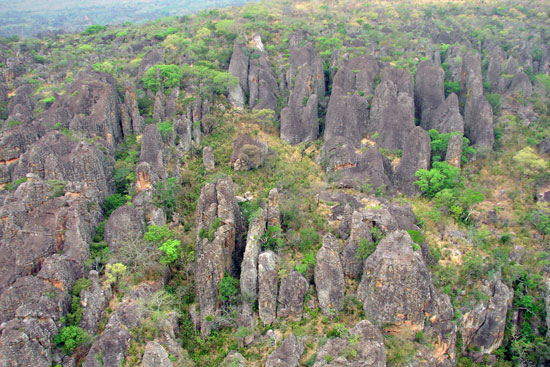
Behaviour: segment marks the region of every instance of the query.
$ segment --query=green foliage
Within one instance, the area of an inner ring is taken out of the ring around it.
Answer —
[[[329,338],[337,338],[346,337],[349,335],[349,331],[347,327],[343,324],[339,323],[335,323],[334,327],[325,335]]]
[[[108,217],[107,218],[111,215],[113,211],[122,206],[125,205],[127,198],[124,196],[120,194],[114,194],[109,196],[105,197],[105,199],[102,207],[105,212],[105,217]]]
[[[308,251],[314,248],[320,241],[321,237],[315,229],[309,228],[304,228],[299,231],[300,235],[300,239],[297,245],[298,249],[302,252]]]
[[[53,179],[55,180],[48,180],[47,183],[49,184],[52,189],[52,195],[55,199],[55,197],[59,197],[65,195],[65,182],[58,180]]]
[[[282,230],[280,226],[275,226],[269,225],[266,230],[264,234],[260,239],[260,243],[262,250],[272,250],[276,252],[280,251],[284,246],[284,242],[281,237],[282,233]]]
[[[542,50],[538,47],[536,47],[531,51],[531,55],[534,61],[540,62],[542,59],[544,55]]]
[[[9,183],[11,182],[6,183],[4,187],[4,190],[10,191],[14,191],[23,183],[27,181],[27,178],[25,177],[15,180],[16,181]]]
[[[90,335],[83,329],[77,326],[69,326],[61,329],[57,335],[55,335],[53,340],[56,345],[62,349],[66,353],[64,354],[70,355],[74,349],[83,344],[91,340]]]
[[[161,41],[166,39],[168,36],[176,33],[179,32],[179,29],[175,27],[170,27],[160,32],[155,34],[154,37],[159,40]]]
[[[522,169],[522,175],[528,176],[532,176],[537,174],[541,172],[547,168],[547,164],[544,159],[540,158],[532,147],[525,147],[512,157],[516,164]]]
[[[204,228],[199,231],[199,239],[203,239],[205,238],[209,240],[209,241],[213,241],[215,234],[218,229],[222,224],[221,220],[217,217],[216,217],[210,226],[208,230]]]
[[[468,223],[470,214],[469,209],[473,204],[479,203],[485,200],[485,196],[480,192],[470,189],[462,190],[458,188],[444,188],[434,196],[434,203],[437,209],[444,209],[448,211],[450,215],[456,219]]]
[[[82,35],[90,35],[98,33],[102,31],[106,30],[106,26],[98,25],[92,25],[88,27],[82,32]]]
[[[172,219],[172,215],[176,208],[177,204],[177,196],[181,189],[180,185],[175,177],[171,177],[159,182],[155,185],[156,193],[154,199],[154,203],[157,207],[164,208],[168,219]]]
[[[22,124],[22,122],[18,120],[9,120],[6,124],[8,128],[13,128],[18,126]]]
[[[238,79],[229,73],[213,69],[209,64],[202,65],[183,65],[182,68],[183,73],[188,80],[188,82],[199,87],[199,94],[203,97],[210,97],[212,93],[219,93],[217,94],[225,93],[229,88],[238,84]]]
[[[93,70],[99,72],[112,73],[114,68],[113,64],[112,63],[108,61],[104,61],[103,63],[96,63],[92,65]]]
[[[171,88],[175,87],[179,85],[183,77],[183,73],[181,68],[175,65],[170,65],[160,64],[152,67],[147,70],[144,75],[142,80],[146,89],[150,90],[154,93],[157,92],[161,85],[165,88]]]
[[[413,242],[420,245],[424,243],[424,238],[421,231],[413,230],[407,230]]]
[[[176,233],[168,228],[166,225],[163,226],[149,225],[146,232],[144,235],[144,240],[158,245],[162,244],[164,242],[174,239],[176,235]]]
[[[173,132],[173,125],[171,121],[166,121],[162,122],[157,125],[159,130],[159,132],[163,140],[164,141],[165,141],[171,137]]]
[[[428,131],[431,139],[432,161],[433,162],[443,161],[445,157],[447,150],[449,141],[452,136],[461,134],[457,132],[449,133],[439,133],[436,129],[432,129]],[[470,141],[466,137],[462,137],[462,148],[461,163],[466,164],[472,156],[476,154],[476,150],[470,145]]]
[[[312,253],[307,253],[303,258],[301,262],[295,265],[295,270],[299,272],[300,274],[304,275],[307,273],[312,272],[314,267],[315,267],[316,261],[315,255]]]
[[[109,284],[113,284],[116,286],[121,278],[125,276],[127,269],[127,268],[124,264],[120,263],[115,263],[113,264],[108,264],[107,263],[105,272],[106,278],[106,283]]]
[[[367,259],[376,249],[377,245],[377,243],[373,241],[369,241],[369,240],[365,238],[361,238],[358,244],[358,246],[356,254],[356,258],[361,261],[363,261]]]
[[[501,98],[500,94],[494,93],[487,93],[485,95],[493,110],[494,115],[495,114],[499,114],[501,109]]]
[[[550,234],[550,213],[546,210],[542,209],[538,209],[530,212],[528,216],[528,220],[539,233],[543,235],[543,239],[545,236]]]
[[[219,300],[225,303],[231,303],[229,304],[235,303],[238,297],[237,297],[240,285],[239,280],[234,278],[227,274],[226,273],[218,285],[219,293]]]
[[[91,285],[91,280],[86,278],[79,278],[75,283],[73,287],[72,294],[74,296],[79,296],[82,290],[88,290]]]
[[[176,262],[182,250],[181,241],[177,240],[169,240],[160,245],[159,250],[164,254],[161,257],[160,261],[163,265],[174,263]]]
[[[414,174],[418,179],[415,183],[422,191],[425,196],[430,197],[434,197],[439,192],[444,189],[453,189],[459,187],[461,184],[460,169],[456,167],[452,166],[445,162],[434,162],[432,167],[429,171],[424,169],[418,171]]]
[[[458,94],[460,93],[462,89],[459,82],[457,81],[444,81],[445,96],[447,96],[453,93]]]
[[[51,97],[46,97],[40,100],[40,103],[44,104],[47,107],[54,103],[55,101],[55,97],[53,96],[49,96]]]

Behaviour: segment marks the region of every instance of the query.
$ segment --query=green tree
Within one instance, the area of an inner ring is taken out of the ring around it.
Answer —
[[[434,162],[432,167],[429,171],[425,169],[420,170],[415,173],[415,175],[418,179],[415,183],[422,191],[425,196],[430,197],[434,197],[439,192],[444,189],[453,189],[459,187],[461,183],[460,169],[456,167],[452,166],[445,162]]]
[[[175,87],[179,85],[183,77],[183,73],[181,68],[175,65],[170,65],[160,64],[150,67],[145,73],[142,80],[146,89],[150,90],[154,93],[157,92],[161,85],[165,88],[171,88]]]

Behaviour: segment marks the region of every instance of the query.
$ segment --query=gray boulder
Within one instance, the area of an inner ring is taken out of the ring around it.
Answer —
[[[461,166],[462,149],[463,149],[462,135],[454,135],[449,138],[448,146],[446,152],[445,161],[451,165],[460,168]]]
[[[145,162],[149,164],[151,168],[151,172],[154,173],[156,179],[166,179],[166,173],[163,160],[162,143],[161,137],[158,128],[156,124],[148,124],[145,128],[142,138],[139,162]],[[153,179],[152,182],[156,182],[158,180]]]
[[[443,102],[445,98],[444,93],[444,72],[442,68],[436,65],[430,60],[426,60],[419,63],[416,75],[415,96],[416,108],[420,111],[421,121],[421,126],[428,130],[430,129],[432,114]]]
[[[386,367],[386,354],[383,337],[379,329],[374,326],[367,320],[363,320],[350,330],[350,337],[342,337],[330,339],[318,350],[314,367]],[[352,344],[350,340],[356,340]]]
[[[371,136],[378,134],[376,141],[380,147],[390,150],[404,149],[403,148],[411,130],[415,127],[414,118],[414,104],[413,97],[407,93],[403,92],[399,92],[399,87],[389,80],[385,80],[380,83],[376,89],[371,108],[368,128],[368,132]]]
[[[244,367],[246,366],[245,359],[241,354],[235,351],[231,351],[222,362],[221,367]]]
[[[279,349],[270,354],[266,362],[265,367],[300,367],[300,360],[304,350],[303,344],[293,335],[295,334],[290,334],[283,342]]]
[[[426,123],[422,122],[421,126],[427,131],[434,129],[441,133],[445,133],[458,132],[462,134],[464,133],[464,121],[460,113],[458,96],[452,92],[445,100],[442,104],[431,113],[430,118]]]
[[[260,167],[266,159],[268,151],[268,147],[266,143],[254,140],[248,134],[242,134],[233,142],[233,151],[230,158],[230,163],[235,171],[248,170]]]
[[[143,355],[141,366],[144,367],[172,367],[173,365],[166,350],[162,346],[162,345],[155,341],[151,341],[146,344]]]
[[[276,254],[271,251],[267,251],[260,254],[258,260],[258,309],[260,318],[265,325],[271,324],[275,320],[276,316],[277,301],[278,285],[277,258]]]
[[[418,170],[425,169],[429,169],[431,157],[431,140],[429,135],[419,126],[412,129],[403,149],[403,155],[396,168],[395,179],[395,185],[401,192],[407,195],[412,195],[420,193],[420,190],[416,187],[415,183],[417,179],[415,175]]]
[[[213,171],[215,168],[215,160],[214,155],[213,148],[209,146],[203,148],[203,163],[205,167],[206,171]]]
[[[155,65],[163,63],[163,58],[159,50],[151,50],[144,56],[142,60],[138,69],[136,80],[140,80],[143,76],[144,73],[150,68]]]
[[[229,100],[235,108],[243,108],[247,102],[245,94],[249,89],[248,84],[249,57],[243,53],[243,49],[244,45],[236,41],[233,48],[233,52],[230,63],[228,72],[239,79],[239,83],[235,86],[229,88]]]
[[[256,110],[267,109],[276,110],[278,105],[278,96],[279,92],[277,80],[270,63],[265,55],[256,50],[255,55],[260,57],[252,57],[249,62],[248,76],[249,98],[249,108]]]
[[[344,274],[339,254],[339,247],[338,242],[332,234],[326,234],[323,239],[323,244],[316,257],[316,263],[314,273],[315,286],[317,291],[317,295],[320,307],[323,314],[333,316],[342,309],[342,301],[344,297],[345,285],[344,278]]]
[[[110,249],[114,252],[119,247],[128,241],[140,239],[143,235],[143,218],[140,212],[135,207],[126,205],[116,209],[111,215],[105,225],[104,235],[104,239],[109,245]]]
[[[200,318],[200,326],[202,335],[208,335],[211,328],[211,321],[207,321],[207,318],[216,316],[219,312],[218,285],[226,272],[236,277],[244,248],[242,238],[245,230],[244,221],[235,198],[233,182],[229,176],[212,183],[208,183],[203,188],[197,204],[197,240],[196,249],[197,259],[195,265],[195,279],[197,298],[199,302]],[[204,232],[214,232],[212,238],[207,237]]]
[[[491,54],[487,72],[487,80],[491,86],[491,91],[499,93],[503,92],[500,87],[501,87],[503,81],[502,78],[503,67],[502,67],[506,60],[506,55],[500,46],[497,45],[491,52]]]
[[[122,127],[124,136],[131,134],[131,133],[140,134],[143,132],[144,124],[144,118],[140,115],[137,101],[136,94],[135,86],[131,84],[125,84],[124,104],[121,107],[124,113],[122,115]]]
[[[342,252],[342,262],[344,275],[351,278],[358,278],[362,272],[363,262],[359,257],[358,251],[359,244],[362,239],[371,242],[372,238],[369,227],[370,223],[366,218],[363,212],[359,211],[353,211],[351,217],[350,232],[348,240],[345,245]]]
[[[513,298],[513,292],[497,277],[488,284],[483,285],[482,292],[487,296],[487,300],[480,303],[474,306],[473,310],[464,314],[460,327],[461,334],[463,338],[464,347],[469,346],[483,354],[489,354],[500,347],[503,340],[507,313]]]
[[[304,296],[309,286],[308,282],[301,274],[294,270],[289,275],[282,279],[279,290],[277,312],[277,317],[293,320],[301,320],[303,311]]]
[[[80,303],[82,307],[82,317],[79,326],[85,330],[91,335],[94,335],[97,331],[98,324],[101,318],[101,314],[103,310],[110,298],[110,289],[103,290],[99,281],[98,274],[94,269],[89,274],[88,279],[92,280],[89,289],[83,289],[80,294]]]

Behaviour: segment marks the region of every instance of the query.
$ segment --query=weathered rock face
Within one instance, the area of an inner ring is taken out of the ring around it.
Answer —
[[[267,222],[268,226],[280,226],[280,212],[278,204],[279,200],[279,194],[277,188],[270,189],[267,205]]]
[[[420,111],[421,121],[421,126],[426,128],[431,125],[431,120],[433,112],[442,104],[445,98],[444,93],[444,72],[442,68],[436,65],[430,60],[426,60],[419,63],[416,75],[415,96],[416,108]]]
[[[447,359],[453,359],[455,337],[456,333],[452,322],[453,310],[448,297],[440,294],[432,285],[430,273],[424,264],[421,253],[413,251],[410,236],[405,231],[395,231],[388,234],[378,245],[374,253],[368,257],[364,264],[364,273],[357,294],[364,305],[365,314],[376,325],[390,323],[399,328],[403,325],[424,329],[438,341],[433,353],[434,357],[441,362]],[[429,323],[424,321],[429,317]]]
[[[212,147],[206,146],[203,150],[203,163],[207,171],[213,171],[215,168],[215,160],[213,151]]]
[[[281,280],[278,297],[277,318],[284,318],[294,320],[300,320],[302,317],[304,297],[309,285],[307,280],[299,273],[297,271],[293,270],[289,275]]]
[[[496,46],[492,51],[487,72],[487,79],[491,86],[491,91],[496,92],[502,93],[503,91],[502,85],[504,81],[501,75],[503,71],[502,66],[506,60],[506,55],[500,46]]]
[[[542,139],[540,143],[539,143],[537,147],[540,153],[545,154],[550,154],[550,138],[544,138],[546,139]]]
[[[300,359],[303,353],[304,349],[303,344],[297,340],[294,334],[290,334],[283,342],[280,348],[271,353],[266,362],[266,367],[299,367],[300,363]]]
[[[111,145],[122,140],[122,107],[114,79],[110,74],[94,72],[86,73],[82,72],[76,77],[75,81],[67,90],[64,95],[58,98],[46,112],[41,120],[50,128],[61,122],[61,127],[80,132],[90,137],[100,137]]]
[[[460,328],[464,343],[464,347],[469,346],[480,351],[481,354],[490,354],[501,345],[504,336],[504,332],[506,324],[506,316],[513,297],[513,293],[498,277],[490,283],[485,285],[482,290],[487,297],[487,301],[477,304],[473,310],[464,315]]]
[[[370,231],[370,223],[365,217],[363,212],[357,211],[353,211],[351,218],[350,232],[348,240],[343,249],[342,254],[342,262],[344,275],[353,278],[358,278],[362,271],[363,264],[357,253],[359,242],[363,239],[372,242],[372,237]]]
[[[177,148],[184,152],[188,152],[191,149],[193,136],[192,131],[192,122],[185,118],[178,118],[175,122],[173,126],[174,133],[176,138]]]
[[[164,91],[160,87],[155,96],[154,100],[152,118],[159,122],[163,121],[165,118],[165,98]]]
[[[511,95],[520,94],[525,97],[527,97],[531,95],[533,91],[533,87],[528,76],[522,71],[515,75],[512,79],[511,83],[506,93],[506,94]]]
[[[316,140],[319,134],[318,111],[319,98],[324,97],[325,91],[325,85],[323,64],[320,57],[313,47],[291,47],[291,53],[290,58],[291,68],[287,76],[287,83],[292,90],[290,96],[288,104],[281,112],[281,138],[293,144],[297,144],[301,142]],[[292,82],[295,77],[295,83]]]
[[[248,91],[248,77],[249,57],[243,53],[243,48],[245,47],[242,43],[235,42],[228,72],[239,79],[239,83],[235,86],[229,89],[229,99],[234,107],[243,108],[247,102],[246,100],[245,91]]]
[[[421,126],[426,130],[434,129],[441,133],[445,133],[458,132],[462,134],[464,133],[464,121],[459,111],[459,102],[457,94],[451,93],[442,104],[431,113],[430,118],[426,123],[422,122]]]
[[[445,159],[447,163],[453,166],[460,168],[461,166],[461,160],[463,145],[462,139],[462,135],[454,135],[450,137],[446,153]]]
[[[87,289],[83,289],[80,294],[80,301],[82,308],[82,318],[80,323],[80,327],[87,331],[90,335],[94,335],[97,330],[98,323],[101,317],[101,313],[110,298],[111,294],[110,288],[103,290],[99,281],[98,274],[95,270],[91,270],[87,278],[91,280],[91,286]]]
[[[325,125],[324,138],[327,142],[338,136],[344,136],[356,147],[359,143],[362,137],[367,132],[369,100],[367,96],[374,93],[374,80],[380,69],[379,63],[376,59],[366,56],[362,56],[350,60],[345,66],[339,69],[334,78],[331,97],[328,108]]]
[[[464,116],[465,134],[470,140],[472,144],[481,147],[492,148],[494,141],[493,118],[493,112],[491,106],[483,94],[483,83],[481,75],[481,66],[479,54],[474,54],[470,52],[465,55],[463,59],[461,77],[461,82],[462,90],[461,97],[465,102]]]
[[[11,99],[9,104],[8,115],[8,120],[17,121],[21,122],[26,123],[30,122],[33,118],[33,114],[32,114],[35,104],[31,97],[33,90],[32,86],[28,84],[24,84],[16,89],[15,94]]]
[[[200,327],[203,335],[208,335],[211,326],[206,320],[207,316],[216,316],[219,310],[218,293],[218,284],[226,272],[238,277],[238,265],[241,261],[243,250],[242,237],[245,230],[244,222],[235,198],[233,182],[229,176],[214,183],[209,183],[202,189],[197,205],[197,242],[196,249],[197,257],[195,271],[195,277],[197,297],[199,301],[200,317]],[[203,237],[202,232],[211,230],[215,232],[212,240]]]
[[[277,256],[271,251],[267,251],[260,254],[258,260],[258,306],[259,316],[265,325],[270,324],[274,321],[276,317],[278,284],[277,263]]]
[[[318,351],[314,367],[386,367],[386,355],[383,338],[379,329],[375,327],[367,320],[363,320],[350,330],[350,337],[344,337],[329,339]],[[354,358],[346,358],[351,350],[355,351]],[[348,341],[352,338],[356,338],[357,342],[353,344]]]
[[[405,143],[411,130],[415,127],[414,120],[414,101],[412,96],[405,92],[399,91],[399,87],[390,80],[383,80],[377,87],[373,98],[368,127],[368,132],[371,136],[375,134],[379,135],[376,141],[381,147],[391,150],[403,149]]]
[[[333,235],[327,234],[323,239],[323,244],[316,257],[316,264],[314,272],[315,287],[317,291],[317,295],[320,307],[323,314],[332,316],[342,309],[342,303],[345,289],[344,274],[339,254],[339,247],[338,242]]]
[[[114,251],[126,242],[139,239],[143,236],[143,218],[141,213],[134,207],[125,205],[116,209],[109,218],[105,226],[104,235],[104,239],[109,245],[111,251]]]
[[[246,366],[245,359],[241,354],[235,351],[231,351],[226,357],[223,362],[222,361],[221,367],[244,367]]]
[[[154,183],[161,179],[167,178],[163,160],[162,145],[162,140],[158,128],[156,124],[148,124],[145,128],[142,138],[139,162],[145,162],[149,164],[151,169],[151,173],[154,174],[151,178],[151,182]]]
[[[230,162],[234,170],[238,171],[254,169],[260,167],[266,159],[268,151],[268,147],[266,143],[254,140],[248,134],[242,134],[233,142],[233,151],[231,155]]]
[[[278,103],[278,95],[279,91],[276,77],[267,58],[262,52],[256,51],[255,55],[260,57],[254,57],[250,59],[249,64],[248,84],[249,88],[249,108],[256,110],[267,109],[276,110]]]
[[[162,346],[162,345],[155,341],[151,341],[146,344],[144,352],[141,367],[172,367],[173,365],[169,358],[169,356],[165,349]]]
[[[90,349],[83,364],[84,367],[117,366],[121,364],[126,357],[130,344],[131,336],[129,330],[133,328],[140,327],[144,318],[149,314],[144,306],[142,300],[159,290],[163,285],[157,282],[151,285],[146,283],[142,284],[135,290],[124,296],[120,304],[116,310],[111,316],[102,334],[95,340]]]
[[[403,155],[396,169],[395,180],[395,184],[402,193],[409,195],[413,195],[420,192],[419,191],[415,184],[416,179],[415,174],[418,170],[425,169],[429,169],[431,157],[431,140],[429,135],[419,125],[418,127],[413,128],[404,146]]]
[[[124,103],[121,107],[123,111],[121,118],[122,118],[122,128],[124,136],[131,134],[132,132],[136,134],[142,134],[144,126],[144,121],[139,112],[138,105],[136,97],[136,93],[135,86],[131,84],[125,85],[125,90]]]
[[[261,209],[259,214],[250,224],[243,259],[241,266],[240,282],[241,294],[243,298],[243,312],[251,314],[252,312],[252,306],[258,297],[258,259],[261,249],[260,241],[266,230],[266,213],[265,209]]]
[[[43,126],[40,124],[37,123],[33,124],[22,124],[11,129],[0,132],[0,183],[12,182],[12,173],[16,166],[19,158],[32,144],[40,139],[45,133]]]
[[[386,187],[390,192],[392,188],[392,184],[387,175],[387,165],[377,146],[366,146],[358,151],[354,146],[353,143],[341,135],[326,142],[323,148],[323,157],[326,173],[332,173],[340,186],[360,188],[364,184],[370,184],[374,190],[382,186]]]

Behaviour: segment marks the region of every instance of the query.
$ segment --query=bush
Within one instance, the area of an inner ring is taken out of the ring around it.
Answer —
[[[179,86],[180,82],[183,77],[183,73],[181,68],[176,65],[170,65],[161,64],[153,66],[146,71],[142,80],[146,89],[150,90],[154,93],[157,92],[161,85],[165,88],[171,88]],[[160,79],[157,78],[157,72],[159,77]]]
[[[203,239],[205,238],[209,240],[209,241],[213,241],[215,236],[215,234],[218,229],[222,224],[220,218],[216,217],[210,226],[209,229],[203,228],[200,230],[199,235],[199,239]]]
[[[160,208],[164,208],[168,219],[171,220],[172,214],[176,208],[176,198],[181,188],[174,176],[163,181],[159,181],[155,186],[156,190],[156,195],[154,199],[154,204]]]
[[[365,260],[376,250],[377,244],[376,242],[370,241],[369,240],[365,238],[361,238],[359,242],[356,254],[356,258],[361,261]]]
[[[111,215],[113,211],[122,206],[125,205],[126,201],[126,197],[120,194],[114,194],[106,197],[103,204],[103,208],[105,212],[105,217],[107,218]]]
[[[500,94],[494,93],[488,93],[485,95],[492,108],[495,115],[499,113],[500,113],[501,107],[501,98]]]
[[[98,25],[92,25],[88,27],[82,32],[82,35],[89,35],[98,33],[102,31],[106,30],[106,26]]]
[[[302,229],[301,228],[300,232],[300,239],[297,246],[300,251],[305,252],[311,249],[320,242],[321,237],[315,230],[310,228]]]
[[[424,169],[417,171],[414,175],[419,178],[415,183],[422,191],[425,196],[430,197],[434,197],[439,192],[444,189],[453,189],[459,187],[461,183],[460,169],[456,167],[452,166],[445,162],[434,162],[432,167],[429,171]]]
[[[445,92],[445,96],[447,96],[453,93],[458,94],[460,93],[462,89],[459,82],[445,81],[444,84]]]
[[[262,250],[272,250],[276,252],[284,247],[284,243],[281,237],[282,230],[280,226],[273,226],[269,225],[266,230],[264,234],[260,239],[260,243]]]
[[[236,303],[238,297],[237,297],[240,285],[239,280],[234,278],[227,274],[226,273],[218,285],[219,293],[219,298],[222,302],[231,304]]]
[[[91,339],[89,334],[83,329],[77,326],[69,326],[61,329],[59,333],[54,336],[54,341],[67,355],[71,354],[74,349],[83,344],[87,342]]]
[[[164,265],[174,263],[176,262],[182,249],[181,245],[181,241],[177,240],[169,240],[159,245],[159,249],[164,255],[160,257],[160,262]]]

